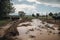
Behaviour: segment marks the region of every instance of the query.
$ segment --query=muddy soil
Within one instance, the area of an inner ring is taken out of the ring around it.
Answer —
[[[23,23],[21,23],[18,25],[17,29],[19,33],[19,35],[15,37],[14,36],[15,40],[60,40],[60,34],[58,34],[59,31],[58,29],[58,27],[55,26],[54,24],[51,24],[46,22],[44,22],[38,19],[32,19],[32,22],[23,22]],[[28,23],[29,25],[27,25]],[[25,25],[25,26],[24,25]],[[27,26],[26,26],[27,25]]]

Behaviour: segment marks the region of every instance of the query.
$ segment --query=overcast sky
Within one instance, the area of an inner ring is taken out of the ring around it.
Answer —
[[[37,13],[44,14],[51,12],[55,13],[56,12],[60,12],[60,0],[12,0],[12,1],[14,5],[13,5],[16,9],[15,13],[18,13],[18,11],[23,11],[27,14]]]

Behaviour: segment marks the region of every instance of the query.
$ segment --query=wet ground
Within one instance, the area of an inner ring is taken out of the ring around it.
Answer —
[[[58,34],[59,30],[56,30],[59,28],[53,25],[55,24],[51,24],[44,22],[40,21],[42,20],[36,19],[32,19],[32,22],[24,22],[19,24],[17,28],[19,33],[19,36],[16,36],[16,40],[60,40],[60,34]]]

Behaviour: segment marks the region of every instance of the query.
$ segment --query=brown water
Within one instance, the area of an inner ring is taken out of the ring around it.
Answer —
[[[56,33],[60,32],[56,29],[58,28],[55,28],[55,30],[53,30],[49,28],[48,28],[44,25],[49,25],[49,27],[53,27],[55,25],[53,24],[49,24],[45,22],[43,24],[42,21],[38,19],[33,19],[32,22],[28,22],[20,23],[17,28],[19,33],[19,36],[17,36],[18,38],[18,40],[60,40],[60,35]],[[31,26],[29,26],[29,25],[25,27],[26,26],[19,26],[22,25],[25,24],[26,25],[27,24],[31,24]]]

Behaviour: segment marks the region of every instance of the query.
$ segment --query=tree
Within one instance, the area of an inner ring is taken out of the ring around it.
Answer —
[[[33,17],[36,17],[34,16],[36,15],[32,14]]]
[[[57,18],[58,20],[58,14],[56,13],[51,17],[55,19],[55,23]]]
[[[56,13],[53,15],[57,16],[59,14]]]
[[[0,0],[0,19],[4,18],[2,17],[6,17],[10,14],[8,13],[14,12],[14,7],[12,7],[13,3],[12,5],[11,0]]]
[[[50,11],[49,16],[53,16],[53,13],[51,12]]]
[[[36,15],[36,17],[39,17],[40,16],[38,12]]]
[[[24,17],[25,15],[26,14],[22,11],[20,11],[18,12],[20,17]]]

